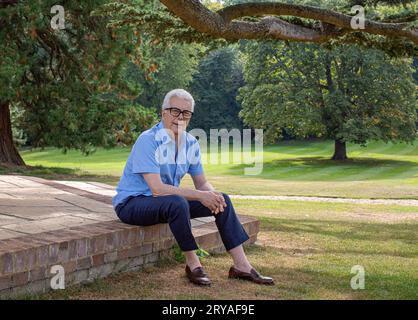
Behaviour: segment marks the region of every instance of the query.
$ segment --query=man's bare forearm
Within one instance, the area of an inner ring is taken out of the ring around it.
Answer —
[[[207,180],[205,183],[197,188],[197,190],[204,191],[215,191],[215,189]]]
[[[158,197],[158,196],[177,195],[185,197],[188,200],[194,200],[201,201],[208,196],[208,191],[214,191],[213,186],[202,176],[193,179],[195,190],[175,186],[163,183],[159,175],[151,173],[149,174],[144,174],[143,176],[146,182],[151,190],[153,196]]]
[[[178,187],[162,183],[160,183],[158,187],[151,188],[154,197],[173,195],[178,195],[183,197],[190,201],[196,200],[201,202],[205,206],[211,210],[213,214],[218,214],[219,212],[223,212],[224,207],[226,207],[225,199],[221,196],[215,192],[209,192],[214,190],[212,185],[206,181],[196,190]]]
[[[191,189],[178,187],[166,184],[162,184],[156,192],[153,192],[153,196],[157,196],[174,195],[179,195],[184,197],[188,200],[200,200],[202,195],[203,190],[193,190]]]

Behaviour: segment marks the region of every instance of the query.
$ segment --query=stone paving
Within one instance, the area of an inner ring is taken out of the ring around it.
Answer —
[[[49,291],[51,275],[50,267],[59,264],[64,266],[67,276],[66,281],[67,285],[91,281],[99,277],[104,277],[115,272],[136,270],[145,265],[154,263],[172,250],[175,240],[167,224],[144,227],[126,225],[119,221],[111,205],[111,198],[114,193],[113,187],[101,183],[70,181],[51,181],[35,177],[0,175],[0,297],[7,297],[24,294]],[[221,252],[225,250],[214,222],[214,217],[192,219],[193,234],[200,246],[210,252]],[[260,223],[255,218],[239,215],[240,220],[250,237],[246,244],[253,244],[256,240]]]
[[[115,213],[110,205],[57,189],[47,185],[20,177],[12,176],[0,176],[0,239],[23,236],[29,234],[33,234],[81,225],[86,225],[102,221],[110,221],[115,219]]]
[[[115,193],[113,187],[104,184],[73,181],[48,181],[32,177],[6,176],[0,176],[0,240],[10,238],[70,227],[91,224],[104,221],[113,221],[117,218],[111,204],[111,198]],[[48,185],[52,182],[55,186],[62,184],[61,189],[67,186],[84,191],[105,196],[106,203],[76,194]],[[215,221],[213,217],[192,219],[192,226],[197,226],[207,222]]]

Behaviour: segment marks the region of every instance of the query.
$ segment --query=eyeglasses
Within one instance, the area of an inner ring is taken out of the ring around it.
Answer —
[[[168,108],[165,110],[169,110],[171,115],[175,117],[177,117],[181,115],[179,114],[183,114],[183,118],[186,119],[190,119],[194,113],[190,111],[186,110],[183,110],[183,111],[175,107],[171,107],[173,108]]]

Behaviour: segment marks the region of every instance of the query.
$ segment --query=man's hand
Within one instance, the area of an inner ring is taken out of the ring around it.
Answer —
[[[211,189],[213,190],[193,190],[182,188],[177,187],[163,183],[161,180],[160,174],[154,173],[144,173],[143,176],[150,189],[154,197],[168,195],[179,195],[184,197],[188,200],[196,200],[201,202],[205,206],[210,209],[212,213],[217,214],[224,211],[224,209],[227,205],[224,198],[222,193],[215,191],[211,185],[206,181],[201,187]],[[203,174],[200,180],[205,180]]]
[[[223,196],[221,192],[211,191],[201,191],[201,196],[199,200],[202,204],[211,210],[215,215],[219,213],[224,211],[224,209],[227,205]]]

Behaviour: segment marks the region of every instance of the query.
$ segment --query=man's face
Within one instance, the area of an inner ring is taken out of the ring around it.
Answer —
[[[172,97],[170,100],[170,108],[166,109],[162,111],[162,120],[165,128],[170,130],[176,135],[178,135],[185,131],[190,121],[190,118],[185,117],[183,112],[176,116],[178,110],[192,112],[192,103],[189,101],[182,98],[176,97]]]

